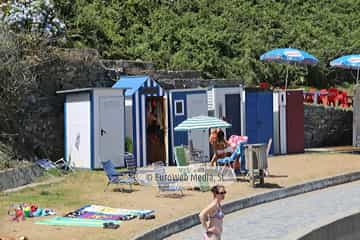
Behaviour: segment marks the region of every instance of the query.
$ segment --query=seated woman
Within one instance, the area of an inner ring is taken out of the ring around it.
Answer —
[[[216,140],[214,144],[212,144],[214,151],[214,153],[210,163],[211,166],[215,166],[218,159],[222,158],[226,156],[227,156],[227,152],[225,151],[229,145],[227,141],[225,140],[224,133],[220,128],[217,133],[217,135]]]

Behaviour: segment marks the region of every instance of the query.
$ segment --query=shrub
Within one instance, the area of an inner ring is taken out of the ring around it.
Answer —
[[[54,6],[49,0],[11,0],[13,1],[8,1],[0,5],[0,19],[14,30],[21,32],[21,31],[30,32],[38,32],[48,37],[54,37],[64,33],[65,29],[65,25],[60,19],[56,17],[55,13]]]

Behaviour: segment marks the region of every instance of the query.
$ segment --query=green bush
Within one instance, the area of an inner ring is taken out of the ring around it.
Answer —
[[[349,70],[329,69],[329,61],[344,54],[360,52],[360,28],[358,23],[360,6],[358,0],[330,1],[326,0],[314,1],[295,0],[289,1],[245,1],[225,0],[221,1],[193,0],[172,1],[118,0],[107,1],[101,0],[54,0],[55,5],[67,25],[67,37],[69,46],[81,46],[96,48],[104,58],[140,59],[157,63],[157,68],[175,70],[190,69],[202,71],[207,76],[229,79],[233,78],[242,79],[247,84],[252,85],[264,81],[274,84],[283,84],[285,77],[285,64],[271,63],[264,63],[259,60],[260,55],[271,48],[292,47],[305,50],[318,58],[320,62],[317,66],[311,67],[289,66],[289,82],[292,86],[300,84],[311,85],[320,88],[328,87],[338,81],[342,82],[347,81],[352,82],[354,78]]]

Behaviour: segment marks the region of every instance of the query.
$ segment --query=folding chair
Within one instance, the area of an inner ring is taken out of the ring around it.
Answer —
[[[166,180],[166,174],[165,167],[160,163],[153,163],[154,171],[156,175],[155,179],[158,187],[159,193],[159,195],[164,192],[180,192],[181,196],[183,196],[183,188],[180,186],[179,186],[177,182],[171,181]]]
[[[69,170],[74,171],[75,170],[74,165],[71,160],[71,156],[70,154],[67,161],[62,158],[54,162],[55,166],[60,169]]]
[[[108,178],[108,182],[106,188],[105,187],[104,192],[106,191],[107,187],[111,184],[128,184],[130,188],[130,191],[132,191],[132,184],[133,184],[137,181],[133,178],[135,177],[128,176],[125,172],[125,174],[117,171],[111,161],[112,160],[102,161],[103,168]]]
[[[189,144],[190,158],[191,158],[190,160],[194,162],[201,162],[202,160],[203,155],[203,151],[198,149],[195,149],[193,143],[192,139],[191,141],[190,139]]]
[[[129,176],[130,177],[134,178],[135,182],[137,182],[136,178],[137,168],[137,162],[133,154],[129,153],[125,153],[125,158],[124,156],[126,167],[127,167],[127,171],[126,172]]]

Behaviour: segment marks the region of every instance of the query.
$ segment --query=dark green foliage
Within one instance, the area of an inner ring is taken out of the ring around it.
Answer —
[[[61,18],[65,20],[68,32],[69,46],[82,47],[92,47],[98,49],[104,58],[140,59],[156,63],[158,68],[176,69],[194,69],[203,71],[209,76],[225,78],[241,78],[249,84],[254,84],[260,81],[267,81],[273,83],[282,83],[285,77],[285,67],[280,64],[261,63],[258,59],[261,54],[273,48],[284,47],[293,47],[305,50],[319,58],[320,63],[317,67],[305,68],[290,66],[289,78],[291,84],[308,84],[320,86],[327,86],[333,83],[336,79],[341,82],[345,80],[352,82],[351,71],[329,69],[328,63],[332,59],[344,54],[360,52],[360,0],[345,0],[341,1],[323,0],[316,1],[304,0],[267,0],[261,1],[233,0],[55,0]]]

